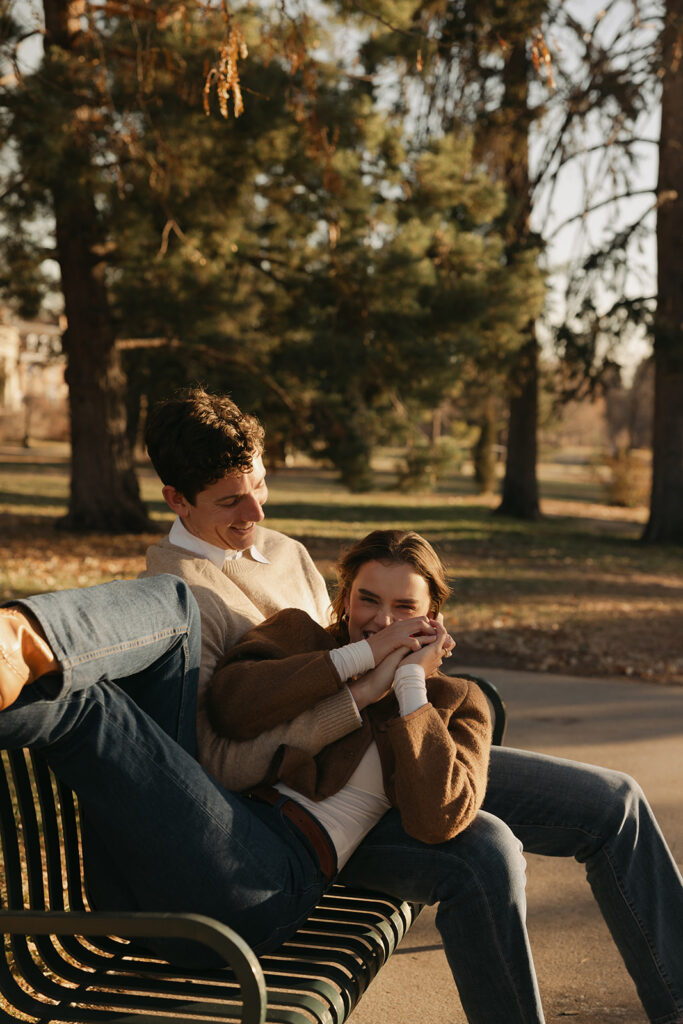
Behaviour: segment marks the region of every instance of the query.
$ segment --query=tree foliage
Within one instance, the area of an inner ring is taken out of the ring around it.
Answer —
[[[418,136],[438,138],[460,132],[466,123],[474,136],[476,160],[499,185],[506,197],[495,223],[502,239],[501,264],[512,277],[522,262],[535,286],[535,297],[524,304],[524,321],[515,325],[515,342],[507,345],[504,331],[498,338],[493,359],[491,346],[482,345],[473,364],[477,374],[488,377],[491,395],[506,388],[510,396],[506,476],[501,511],[532,518],[538,514],[538,495],[535,475],[536,447],[536,347],[534,321],[543,309],[542,275],[537,264],[542,244],[530,227],[532,195],[528,156],[530,127],[542,114],[542,102],[534,106],[529,97],[531,74],[547,51],[539,25],[547,5],[541,0],[531,0],[510,6],[496,3],[414,3],[411,22],[379,28],[365,49],[369,61],[405,60],[408,84],[402,95],[403,107],[419,120]],[[494,433],[484,417],[482,436],[492,437]],[[409,54],[416,51],[418,32],[421,37],[417,59],[409,63]]]
[[[524,237],[524,204],[547,242],[549,220],[557,234],[576,227],[574,256],[569,260],[564,319],[554,329],[555,348],[564,365],[565,397],[582,397],[599,386],[615,369],[624,338],[654,327],[658,368],[654,446],[655,471],[648,539],[678,537],[682,460],[673,394],[681,391],[671,324],[677,322],[669,280],[678,279],[674,237],[681,172],[673,156],[680,144],[675,120],[662,118],[659,188],[643,187],[640,177],[642,164],[657,142],[650,123],[661,91],[677,97],[676,76],[680,69],[681,29],[679,0],[629,4],[609,3],[592,14],[580,6],[556,2],[509,5],[441,2],[404,4],[390,31],[391,13],[385,9],[367,50],[377,62],[403,58],[413,87],[416,77],[421,84],[418,104],[408,89],[404,94],[419,113],[426,132],[443,131],[453,114],[477,124],[477,140],[493,174],[504,168],[514,135],[521,153],[525,132],[531,141],[527,183],[508,171],[501,176],[508,190],[508,225],[518,241]],[[537,80],[518,74],[518,89],[528,89],[526,103],[520,94],[508,105],[515,51],[525,53],[528,68],[545,72],[553,91],[544,91]],[[648,237],[652,234],[657,214],[659,280],[657,302],[650,288]],[[584,188],[581,206],[560,217],[568,181],[579,173]],[[526,388],[531,404],[536,388],[523,375],[512,395],[510,431],[514,448],[513,414]],[[532,449],[531,430],[520,432],[521,448]],[[535,418],[531,406],[524,413],[528,425]],[[676,98],[667,109],[681,110]],[[507,121],[506,109],[518,115]]]
[[[119,354],[115,339],[133,339],[125,352],[132,423],[141,395],[149,401],[176,384],[199,376],[261,412],[273,433],[330,458],[351,486],[365,487],[371,448],[391,429],[411,430],[419,408],[437,404],[454,381],[486,360],[503,374],[506,353],[518,345],[526,308],[538,302],[542,288],[526,253],[505,264],[503,239],[496,225],[504,199],[476,158],[470,131],[418,142],[343,59],[335,59],[335,30],[308,21],[270,23],[268,10],[240,10],[240,27],[251,58],[240,67],[239,89],[249,102],[241,118],[218,117],[218,108],[235,96],[235,70],[211,71],[218,37],[235,31],[200,5],[158,5],[143,16],[116,17],[95,7],[65,48],[56,44],[35,74],[25,74],[5,98],[8,143],[16,148],[21,168],[14,182],[19,236],[27,240],[36,217],[55,217],[60,196],[91,200],[80,221],[89,228],[88,251],[96,256],[99,327],[89,324],[88,335],[106,336],[108,353]],[[61,259],[70,241],[57,230],[57,254]]]
[[[146,524],[132,476],[131,444],[140,407],[180,383],[199,378],[261,413],[273,439],[331,459],[350,486],[366,487],[372,447],[388,435],[416,436],[424,408],[436,407],[455,387],[472,396],[471,421],[480,420],[493,439],[482,382],[493,396],[512,386],[509,447],[523,457],[511,476],[533,497],[536,344],[533,324],[543,308],[542,233],[532,229],[562,196],[563,169],[580,159],[593,132],[600,136],[587,175],[625,194],[630,190],[640,120],[652,98],[653,36],[637,50],[633,26],[601,36],[598,24],[588,28],[555,0],[530,0],[514,5],[445,0],[384,0],[369,7],[347,0],[293,18],[286,4],[215,7],[201,3],[105,4],[44,0],[46,55],[29,69],[16,56],[30,27],[7,10],[1,22],[3,65],[0,105],[5,161],[1,286],[23,312],[34,311],[54,283],[54,259],[59,259],[69,327],[67,334],[74,434],[73,525],[130,528]],[[593,385],[613,360],[609,340],[636,318],[652,317],[651,296],[624,297],[624,264],[643,225],[633,225],[591,244],[574,275],[567,320],[556,339],[573,395]],[[594,283],[610,276],[616,296],[607,312]],[[128,429],[123,409],[124,367],[128,375]],[[590,202],[598,208],[608,197],[596,185]],[[332,7],[348,22],[342,29],[333,19]],[[514,428],[516,400],[524,429]],[[553,47],[553,33],[573,44]]]

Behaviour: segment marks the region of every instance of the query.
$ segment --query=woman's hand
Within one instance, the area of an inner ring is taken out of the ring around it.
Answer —
[[[433,618],[430,623],[434,629],[435,635],[432,642],[405,656],[401,660],[400,664],[419,664],[424,670],[427,679],[438,670],[444,658],[450,657],[455,643],[446,630],[442,621]]]
[[[405,649],[401,647],[393,651],[373,669],[349,683],[349,689],[353,696],[359,710],[382,699],[391,689],[397,668],[403,661],[405,654]]]
[[[418,652],[424,645],[433,643],[436,638],[436,620],[431,620],[425,616],[420,616],[399,620],[371,635],[366,638],[372,650],[375,663],[377,667],[394,651],[401,648],[403,655],[407,651]]]

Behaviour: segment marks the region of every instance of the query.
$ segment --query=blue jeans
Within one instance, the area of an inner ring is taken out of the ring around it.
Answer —
[[[221,789],[194,760],[197,675],[199,661],[200,625],[196,602],[184,583],[171,575],[146,580],[108,583],[92,588],[42,595],[21,601],[39,621],[63,669],[63,676],[47,676],[24,688],[17,702],[0,712],[0,747],[29,746],[41,751],[57,776],[78,795],[84,824],[84,855],[90,899],[98,909],[205,913],[234,927],[259,953],[276,947],[294,931],[319,900],[325,886],[316,855],[277,808],[253,806],[247,799]],[[154,948],[170,959],[190,964],[212,965],[198,948],[170,941]]]
[[[438,905],[436,921],[468,1021],[479,1024],[536,1024],[544,1020],[525,923],[525,867],[523,851],[574,858],[586,865],[587,879],[633,980],[649,1019],[657,1024],[683,1021],[683,881],[646,799],[635,781],[621,773],[520,750],[493,748],[484,808],[470,828],[449,842],[428,846],[405,835],[397,811],[390,811],[369,834],[339,876],[349,885],[380,889],[403,898]]]

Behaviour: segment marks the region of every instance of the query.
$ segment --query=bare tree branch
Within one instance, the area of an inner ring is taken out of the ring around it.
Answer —
[[[588,215],[605,206],[615,203],[623,199],[633,198],[643,195],[651,195],[654,191],[653,187],[649,189],[637,190],[628,191],[615,196],[611,196],[589,207],[560,223],[555,229],[549,239],[554,238],[561,230],[570,225],[579,221],[585,220]],[[661,196],[652,206],[651,210],[656,209],[662,202],[671,197],[667,196]]]

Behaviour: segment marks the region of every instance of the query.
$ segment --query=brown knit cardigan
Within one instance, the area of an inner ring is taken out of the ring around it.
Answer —
[[[315,801],[336,793],[345,785],[374,738],[378,748],[387,798],[400,812],[403,826],[410,836],[431,844],[452,838],[472,821],[484,799],[491,737],[491,720],[487,701],[475,683],[438,673],[427,680],[428,704],[402,718],[393,692],[362,711],[360,726],[314,755],[300,749],[283,745],[273,760],[267,782],[279,780]],[[324,629],[300,609],[285,609],[250,630],[220,661],[209,685],[208,710],[215,732],[235,740],[245,740],[292,718],[344,687],[327,652],[349,639]]]

